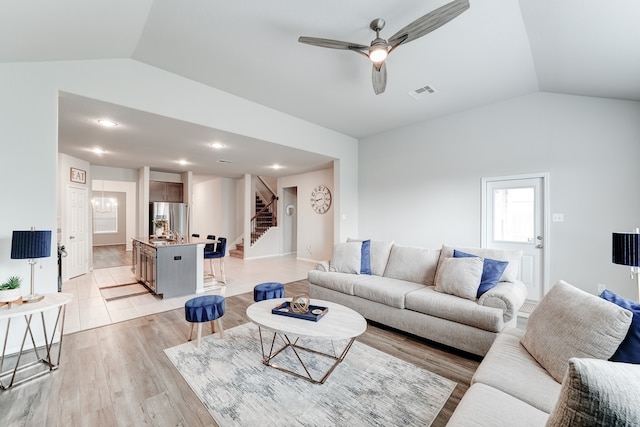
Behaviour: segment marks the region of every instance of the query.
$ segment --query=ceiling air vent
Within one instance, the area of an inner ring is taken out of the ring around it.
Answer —
[[[231,164],[232,162],[229,160],[220,159],[216,161],[218,162],[217,163],[227,164]]]
[[[410,96],[417,100],[418,99],[422,98],[428,95],[437,93],[437,91],[432,86],[428,85],[425,86],[417,89],[410,92],[409,93]]]

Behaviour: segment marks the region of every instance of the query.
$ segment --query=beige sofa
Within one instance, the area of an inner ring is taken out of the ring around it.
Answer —
[[[481,356],[486,354],[496,337],[506,326],[516,326],[518,311],[526,299],[526,288],[517,278],[521,252],[470,248],[455,248],[475,258],[454,259],[454,248],[446,245],[439,249],[403,246],[388,242],[371,241],[365,257],[362,241],[350,241],[334,245],[332,259],[318,264],[308,275],[311,297],[335,302],[349,307],[359,312],[366,318],[421,337]],[[483,275],[483,266],[491,260],[503,262],[506,266],[496,286],[476,298],[478,267]],[[363,274],[363,260],[370,262],[370,274]]]
[[[640,365],[607,361],[625,338],[631,322],[631,313],[619,306],[586,293],[562,281],[555,285],[531,315],[525,331],[506,327],[498,336],[472,378],[471,386],[463,397],[447,425],[451,427],[518,426],[640,426]]]

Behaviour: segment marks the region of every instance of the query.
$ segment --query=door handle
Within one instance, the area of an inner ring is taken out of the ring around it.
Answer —
[[[75,239],[75,236],[69,236],[69,239]]]
[[[535,246],[537,249],[542,249],[543,247],[543,245],[539,244]]]

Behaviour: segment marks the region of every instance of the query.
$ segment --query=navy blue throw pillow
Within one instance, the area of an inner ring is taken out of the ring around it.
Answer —
[[[361,265],[360,274],[364,274],[371,275],[370,256],[370,240],[363,240],[361,248]]]
[[[605,288],[600,297],[632,312],[632,321],[628,333],[614,354],[609,360],[615,362],[622,362],[627,363],[640,364],[640,304],[626,299]]]
[[[483,267],[483,272],[481,278],[481,282],[478,289],[477,298],[489,290],[497,285],[502,275],[508,264],[508,261],[500,261],[487,258],[484,258]],[[454,249],[454,258],[471,257],[479,257],[476,255],[470,254],[460,251]]]

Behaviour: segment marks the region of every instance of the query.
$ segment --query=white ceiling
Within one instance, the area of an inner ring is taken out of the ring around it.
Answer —
[[[388,80],[386,92],[376,96],[371,86],[371,66],[365,57],[346,51],[320,48],[296,42],[300,34],[367,44],[376,36],[368,27],[371,20],[382,17],[387,23],[380,37],[387,38],[412,21],[450,0],[352,0],[348,1],[252,0],[239,1],[193,0],[186,2],[163,0],[113,0],[100,6],[83,0],[4,0],[0,5],[0,62],[131,58],[358,138],[537,91],[640,100],[640,1],[631,0],[470,0],[471,8],[446,25],[421,38],[398,48],[387,60]],[[218,131],[207,129],[71,95],[61,97],[60,151],[79,157],[79,141],[94,140],[114,144],[131,129],[145,129],[148,141],[165,146],[156,160],[142,141],[128,146],[146,153],[148,162],[164,163],[151,168],[180,171],[166,159],[203,154],[171,152],[172,126],[192,142],[193,150],[203,150],[197,141],[218,136]],[[264,168],[264,152],[281,155],[292,150],[272,144],[265,145],[234,135],[226,135],[237,150],[237,163],[248,168],[243,172],[256,173],[254,168]],[[119,128],[120,138],[105,138],[94,132],[103,130],[81,124],[91,118],[86,113],[99,114],[101,108],[126,118],[128,125]],[[309,168],[317,168],[331,160],[300,152],[292,154],[292,161],[301,162],[309,156]],[[427,84],[438,92],[415,100],[408,93]],[[197,172],[228,176],[218,166]],[[110,156],[111,166],[131,167]],[[258,160],[246,157],[260,149]],[[126,146],[112,147],[123,152]]]

